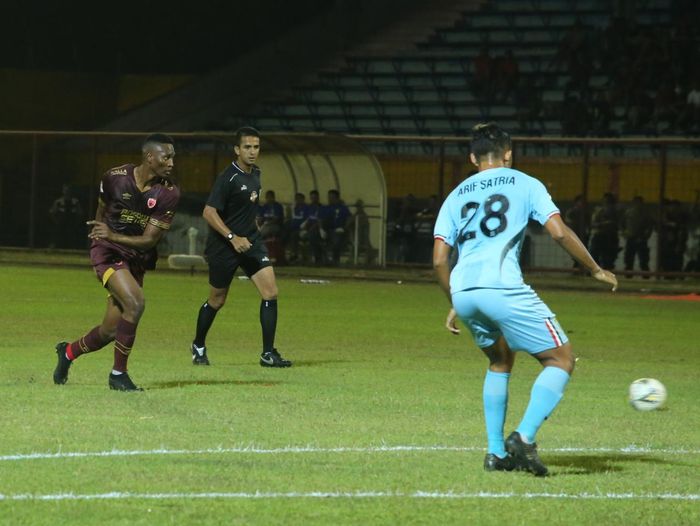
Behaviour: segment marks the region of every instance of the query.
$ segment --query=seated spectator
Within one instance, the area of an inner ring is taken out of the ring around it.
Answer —
[[[503,56],[498,58],[495,62],[494,88],[501,101],[506,102],[514,93],[519,81],[519,67],[517,62],[514,57],[512,50],[508,50]]]
[[[268,190],[265,195],[265,203],[259,207],[257,220],[260,230],[260,234],[262,238],[266,243],[270,258],[279,265],[285,264],[285,258],[283,238],[284,214],[284,210],[281,204],[276,201],[274,191]]]
[[[562,135],[569,136],[581,137],[585,136],[588,130],[589,115],[586,104],[575,94],[571,94],[563,103],[561,114],[561,119]]]
[[[611,94],[609,90],[600,90],[596,95],[592,107],[592,113],[591,117],[592,123],[592,132],[594,136],[601,137],[607,137],[615,134],[611,128],[611,122],[614,116],[614,112],[611,102]]]
[[[696,79],[693,83],[691,90],[687,93],[685,104],[681,112],[679,119],[679,126],[686,134],[695,134],[700,133],[700,80]]]
[[[474,58],[473,67],[472,91],[476,100],[483,103],[492,101],[494,66],[492,57],[490,56],[488,48],[484,45],[481,49],[479,54]]]
[[[310,202],[308,206],[308,214],[307,218],[301,225],[300,239],[305,240],[307,238],[313,255],[315,265],[322,265],[325,257],[324,245],[325,241],[325,233],[323,238],[321,232],[321,215],[323,206],[320,202],[320,196],[318,190],[312,190],[309,194]]]
[[[646,92],[638,88],[630,95],[626,115],[626,120],[623,126],[623,132],[632,134],[636,133],[653,134],[650,120],[653,113],[653,102]]]
[[[284,222],[284,210],[281,204],[276,201],[274,190],[268,190],[265,195],[265,203],[259,206],[258,215],[258,222],[263,239],[267,239],[273,237],[278,236],[282,233],[282,229]]]
[[[338,190],[333,189],[328,191],[328,205],[324,206],[321,211],[321,237],[326,239],[331,249],[332,258],[331,262],[335,265],[339,264],[340,260],[340,255],[347,242],[348,236],[348,227],[351,216],[349,209],[340,198],[340,194]]]
[[[533,85],[532,82],[525,77],[521,77],[514,92],[515,115],[518,123],[520,133],[531,135],[540,135],[545,131],[544,114],[544,107],[542,99],[542,90]]]
[[[285,232],[285,246],[289,247],[290,251],[289,262],[293,263],[299,259],[300,255],[300,241],[308,239],[308,231],[301,229],[309,217],[310,210],[305,201],[305,195],[302,193],[295,193],[295,202],[292,211],[291,217],[286,225]]]
[[[672,133],[679,118],[679,106],[674,86],[671,81],[664,81],[656,92],[654,99],[654,108],[652,116],[652,124],[657,134],[664,133]]]

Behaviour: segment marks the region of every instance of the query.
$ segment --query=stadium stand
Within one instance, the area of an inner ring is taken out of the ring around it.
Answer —
[[[636,135],[647,136],[693,132],[692,128],[678,126],[682,103],[692,81],[686,72],[657,77],[655,68],[684,53],[697,57],[697,41],[692,34],[688,43],[681,38],[685,29],[674,23],[674,3],[670,0],[649,0],[637,3],[633,12],[619,12],[618,4],[600,0],[508,0],[496,2],[452,2],[440,20],[423,19],[424,26],[436,23],[428,34],[403,31],[403,47],[394,40],[392,47],[370,46],[347,52],[342,66],[319,72],[313,81],[298,85],[292,92],[256,107],[246,116],[265,130],[318,131],[372,134],[462,135],[476,121],[496,118],[504,127],[528,135],[601,136]],[[655,109],[660,92],[670,90],[672,109]]]

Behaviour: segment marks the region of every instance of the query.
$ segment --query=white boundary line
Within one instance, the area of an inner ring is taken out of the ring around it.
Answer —
[[[508,492],[504,493],[482,492],[430,492],[424,491],[408,492],[376,491],[358,491],[354,492],[222,492],[200,493],[143,493],[117,492],[90,494],[59,493],[55,494],[32,494],[0,495],[0,501],[70,501],[115,500],[220,499],[297,499],[320,498],[363,499],[394,498],[423,499],[501,499],[510,498],[533,499],[601,500],[655,500],[700,501],[700,494],[684,494],[666,493],[654,494],[616,493],[526,493]]]
[[[441,451],[464,452],[485,452],[483,447],[424,446],[398,445],[394,446],[346,447],[327,448],[308,446],[291,446],[280,448],[263,448],[252,446],[242,447],[195,449],[171,449],[165,448],[146,450],[112,450],[88,452],[38,452],[19,454],[0,455],[0,462],[51,459],[146,456],[183,455],[249,454],[271,455],[280,454],[313,453],[369,453],[392,452],[437,452]],[[607,447],[593,448],[577,448],[573,447],[559,448],[544,448],[539,451],[551,453],[607,453],[630,454],[655,454],[678,455],[685,454],[696,455],[700,454],[700,449],[656,449],[648,447],[631,445],[620,448],[611,448]]]

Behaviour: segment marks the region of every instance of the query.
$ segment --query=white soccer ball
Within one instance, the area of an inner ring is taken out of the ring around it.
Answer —
[[[650,411],[662,408],[667,398],[667,392],[665,386],[658,380],[651,378],[641,378],[632,382],[629,388],[629,402],[636,410],[643,411]]]

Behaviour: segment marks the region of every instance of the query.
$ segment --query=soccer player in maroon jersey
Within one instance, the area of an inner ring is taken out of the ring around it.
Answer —
[[[143,278],[146,270],[154,269],[157,258],[156,246],[172,223],[181,192],[169,177],[173,169],[175,152],[172,138],[163,134],[151,134],[142,143],[142,160],[140,165],[127,164],[107,170],[101,181],[98,206],[95,219],[86,223],[92,227],[88,237],[92,239],[90,258],[98,279],[109,292],[106,312],[102,323],[74,342],[62,342],[56,345],[58,363],[53,375],[54,384],[66,384],[69,369],[75,359],[84,354],[97,351],[114,340],[114,365],[108,381],[110,389],[121,391],[142,391],[133,383],[127,372],[127,361],[135,340],[137,326],[144,310]]]

